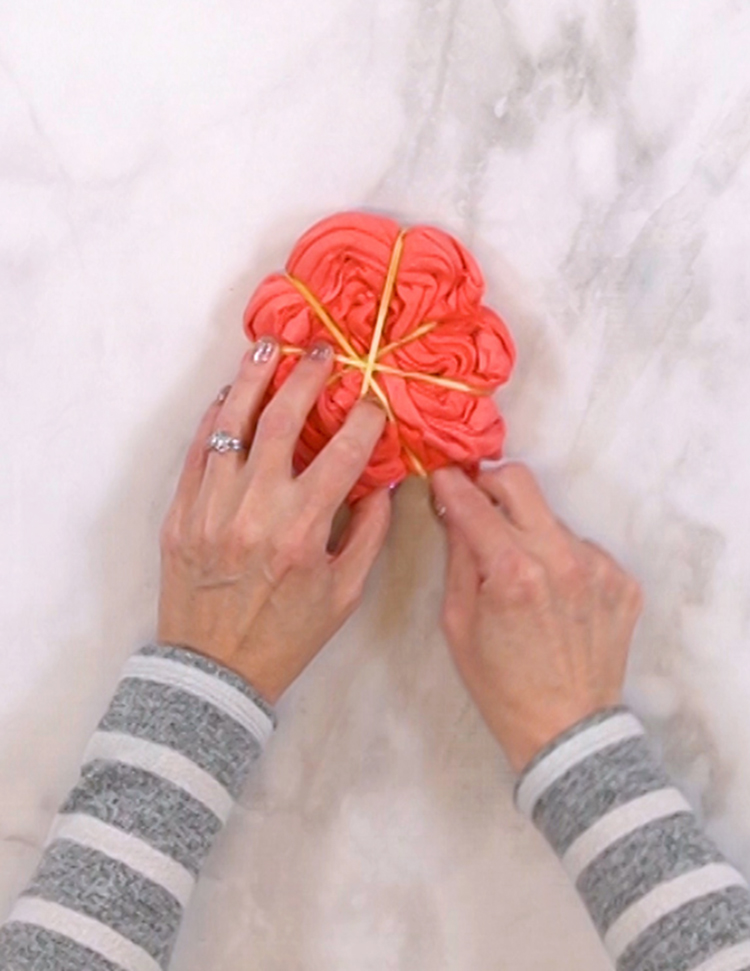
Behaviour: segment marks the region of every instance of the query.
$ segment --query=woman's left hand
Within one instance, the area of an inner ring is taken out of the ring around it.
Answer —
[[[161,532],[162,565],[157,641],[185,646],[228,666],[252,684],[269,702],[274,703],[360,603],[366,578],[385,539],[391,517],[388,491],[376,492],[356,504],[346,533],[335,554],[327,550],[334,516],[366,466],[383,429],[385,417],[380,407],[365,400],[356,405],[342,428],[301,475],[293,476],[292,458],[301,428],[331,373],[333,356],[328,345],[319,345],[301,361],[261,415],[260,407],[280,355],[276,343],[262,339],[246,354],[226,400],[213,402],[199,426]],[[206,451],[206,440],[214,430],[223,430],[249,444],[249,453]]]

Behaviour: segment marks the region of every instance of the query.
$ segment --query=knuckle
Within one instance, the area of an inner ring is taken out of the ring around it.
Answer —
[[[632,576],[626,575],[624,587],[624,597],[629,608],[636,614],[640,614],[643,608],[644,602],[644,594],[641,584]]]
[[[220,541],[222,551],[229,561],[234,563],[243,561],[251,550],[254,544],[254,537],[249,531],[242,528],[239,523],[233,523],[222,535]]]
[[[614,562],[607,554],[597,549],[592,552],[589,562],[589,570],[592,580],[598,585],[611,585],[616,576],[617,571]]]
[[[556,565],[556,570],[559,581],[564,589],[571,594],[576,595],[584,592],[589,583],[589,576],[584,564],[572,551],[567,551],[560,556]]]
[[[332,441],[331,446],[335,454],[338,461],[348,466],[356,466],[367,461],[367,455],[363,446],[362,442],[352,437],[343,435],[340,435]]]
[[[541,592],[545,586],[546,577],[544,569],[541,564],[533,560],[527,560],[518,571],[516,577],[517,582],[525,592],[531,595],[535,595]]]
[[[272,571],[275,575],[282,575],[292,570],[301,569],[308,569],[314,565],[314,550],[309,538],[309,534],[303,529],[289,529],[272,538],[270,544]]]
[[[187,555],[196,562],[212,560],[215,556],[220,542],[220,532],[218,523],[204,511],[199,513],[193,513],[184,524],[183,532],[184,536],[182,545]]]
[[[192,539],[191,546],[194,552],[203,557],[206,557],[213,554],[219,545],[219,534],[217,529],[207,521],[204,520],[194,526],[191,539]]]
[[[618,568],[616,564],[610,562],[604,569],[602,576],[601,585],[606,595],[611,599],[621,599],[625,596],[626,576],[622,570]]]
[[[611,557],[602,551],[598,551],[592,564],[597,585],[602,592],[606,601],[612,604],[621,604],[637,615],[641,611],[643,603],[643,595],[641,586],[635,578],[628,573]]]
[[[168,517],[161,526],[159,537],[161,552],[168,553],[177,553],[182,546],[182,537],[177,523],[172,517]]]
[[[527,559],[526,555],[519,549],[515,548],[510,548],[504,550],[496,556],[492,564],[492,573],[503,579],[510,580],[515,578],[524,569]]]
[[[545,598],[547,583],[546,571],[540,562],[525,554],[519,552],[505,557],[499,572],[505,599],[513,603],[523,604],[539,602]]]

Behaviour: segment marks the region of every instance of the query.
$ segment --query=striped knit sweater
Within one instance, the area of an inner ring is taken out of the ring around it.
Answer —
[[[113,700],[85,754],[81,777],[57,816],[37,870],[0,931],[0,970],[5,971],[156,971],[167,967],[182,915],[205,857],[277,721],[272,708],[242,679],[212,661],[178,647],[150,644],[129,660]],[[619,971],[748,971],[750,967],[750,893],[742,876],[728,864],[700,830],[686,801],[671,785],[646,744],[642,725],[625,708],[599,712],[554,740],[527,768],[517,786],[517,806],[543,831],[576,886]]]

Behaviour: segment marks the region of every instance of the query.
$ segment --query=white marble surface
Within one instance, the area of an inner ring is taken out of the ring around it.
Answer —
[[[567,521],[613,549],[643,580],[649,601],[634,651],[628,693],[712,832],[737,865],[750,875],[750,437],[750,219],[750,9],[738,0],[220,0],[126,0],[7,3],[0,3],[0,511],[3,662],[0,683],[0,904],[4,909],[33,866],[52,813],[73,779],[85,740],[106,704],[122,661],[152,630],[156,587],[156,533],[197,416],[233,371],[243,343],[239,313],[260,274],[278,266],[299,231],[337,208],[368,206],[454,229],[476,250],[490,281],[491,297],[516,332],[521,365],[501,400],[510,424],[509,453],[531,462]],[[540,838],[514,814],[504,763],[454,677],[436,626],[443,542],[417,483],[400,494],[394,530],[361,614],[281,703],[281,727],[201,883],[174,961],[175,969],[484,971],[503,968],[596,971],[608,963],[575,898]]]

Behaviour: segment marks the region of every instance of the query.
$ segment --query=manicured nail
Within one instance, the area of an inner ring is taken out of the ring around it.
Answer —
[[[333,349],[330,344],[323,342],[315,342],[307,351],[307,358],[316,362],[327,362],[332,357]]]
[[[277,345],[274,338],[267,336],[263,336],[257,342],[251,354],[251,360],[256,364],[266,364],[273,356]]]
[[[231,385],[227,385],[222,388],[217,396],[216,402],[223,403],[226,399],[231,389]]]
[[[388,487],[389,494],[392,499],[400,487],[402,483],[402,479],[391,483]]]

